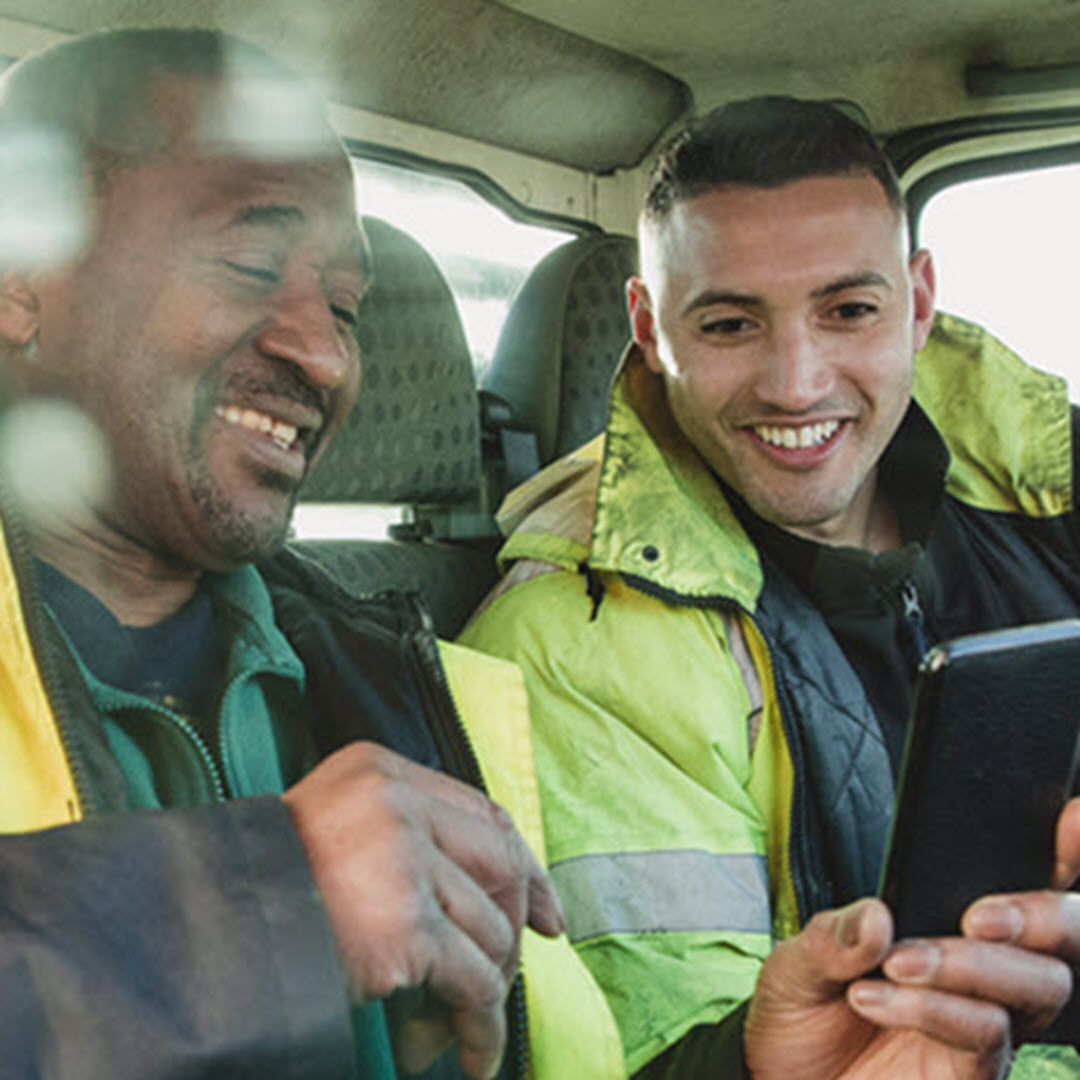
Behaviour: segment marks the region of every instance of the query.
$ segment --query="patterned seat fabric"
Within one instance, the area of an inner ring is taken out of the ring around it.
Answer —
[[[479,408],[471,358],[453,295],[430,255],[407,234],[378,219],[365,218],[376,278],[362,306],[357,332],[361,352],[362,382],[357,405],[304,486],[300,498],[309,502],[424,504],[447,508],[474,502],[479,489],[480,465]],[[328,540],[296,542],[295,547],[319,563],[346,588],[360,594],[396,589],[417,592],[423,599],[441,636],[453,637],[496,578],[495,537],[463,543],[418,538],[411,540]]]
[[[637,270],[637,245],[625,238],[609,238],[580,263],[567,291],[563,336],[563,364],[560,388],[560,417],[554,453],[555,458],[587,442],[604,428],[607,418],[609,393],[613,373],[630,338],[624,284]]]
[[[536,437],[541,466],[582,444],[604,429],[611,378],[629,338],[624,287],[627,278],[636,272],[637,246],[633,238],[598,234],[580,237],[554,250],[533,270],[515,298],[482,387],[510,406],[511,426],[532,431]]]
[[[480,463],[478,404],[472,362],[453,295],[431,256],[409,235],[378,219],[364,218],[375,270],[375,281],[362,306],[357,331],[361,351],[362,383],[357,405],[304,486],[302,499],[313,502],[453,503],[469,500],[478,490]]]

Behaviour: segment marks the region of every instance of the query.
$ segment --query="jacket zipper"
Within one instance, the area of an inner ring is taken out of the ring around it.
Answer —
[[[225,777],[222,769],[215,760],[207,743],[195,728],[182,717],[149,700],[132,700],[131,710],[148,715],[177,733],[193,747],[213,790],[213,802],[224,802],[227,798]]]
[[[410,634],[421,667],[437,691],[432,697],[433,732],[439,751],[455,769],[461,779],[482,791],[486,791],[478,760],[453,700],[448,682],[439,655],[433,620],[421,604],[414,599],[413,606],[421,626]],[[507,1004],[509,1036],[506,1056],[513,1080],[527,1080],[531,1075],[528,1030],[523,977],[520,971],[511,986]]]
[[[908,579],[901,587],[899,595],[902,605],[901,615],[908,634],[909,642],[915,653],[916,667],[922,660],[931,644],[927,630],[925,614],[913,579]]]

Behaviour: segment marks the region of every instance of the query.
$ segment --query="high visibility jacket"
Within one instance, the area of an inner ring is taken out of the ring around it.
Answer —
[[[758,554],[708,468],[673,423],[660,382],[631,347],[615,385],[606,433],[541,473],[508,496],[499,521],[511,534],[500,555],[507,575],[462,637],[470,645],[516,661],[526,673],[551,871],[568,909],[572,939],[606,993],[620,1027],[630,1070],[637,1070],[697,1025],[719,1023],[751,996],[761,964],[774,940],[794,934],[813,912],[874,890],[894,801],[891,765],[861,685],[815,609],[792,589],[767,588]],[[915,397],[942,433],[951,456],[947,494],[969,508],[992,543],[1019,520],[1052,519],[1072,510],[1072,453],[1069,403],[1063,381],[1031,370],[993,338],[963,321],[942,316],[916,364]],[[1076,549],[1060,553],[1080,567]]]
[[[0,541],[0,834],[0,858],[0,1057],[5,1077],[139,1078],[255,1073],[273,1078],[355,1078],[358,1058],[363,1076],[390,1076],[388,1049],[360,1043],[356,1051],[338,958],[298,840],[280,800],[268,796],[182,810],[124,813],[124,784],[72,660],[37,603],[25,540],[7,529]],[[507,809],[542,862],[545,855],[524,688],[514,666],[436,640],[415,603],[390,594],[357,600],[304,561],[287,553],[265,570],[278,623],[304,662],[316,738],[325,752],[354,737],[378,738],[381,723],[396,748],[438,746],[437,765],[479,784]],[[618,1035],[603,996],[565,938],[551,942],[527,931],[523,942],[524,1010],[512,1018],[528,1028],[511,1038],[521,1056],[504,1075],[548,1080],[578,1077],[613,1080],[625,1075]]]

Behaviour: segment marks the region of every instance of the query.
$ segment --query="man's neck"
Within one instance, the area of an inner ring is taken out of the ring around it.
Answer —
[[[901,543],[901,534],[897,517],[891,503],[879,488],[868,518],[862,547],[873,554],[877,554],[898,548]]]
[[[794,535],[810,541],[835,547],[853,547],[875,554],[895,549],[901,545],[901,533],[897,516],[889,499],[879,483],[875,472],[839,522],[831,523],[829,528],[818,526],[805,528],[781,526]]]
[[[155,625],[179,611],[190,599],[197,588],[201,571],[169,562],[141,547],[129,539],[112,533],[105,535],[100,529],[71,527],[33,529],[31,539],[35,555],[93,594],[124,625],[137,627]]]

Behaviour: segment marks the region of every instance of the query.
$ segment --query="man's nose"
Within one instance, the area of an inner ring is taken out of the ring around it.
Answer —
[[[259,346],[267,354],[287,361],[298,367],[312,384],[320,389],[335,390],[348,386],[355,380],[359,365],[359,352],[351,327],[333,312],[324,291],[316,284],[292,282],[282,286],[275,298],[274,310],[258,335]]]
[[[769,340],[767,351],[757,382],[757,394],[761,400],[786,411],[797,412],[809,408],[828,396],[833,387],[834,373],[827,346],[810,328],[800,325],[775,328]]]

